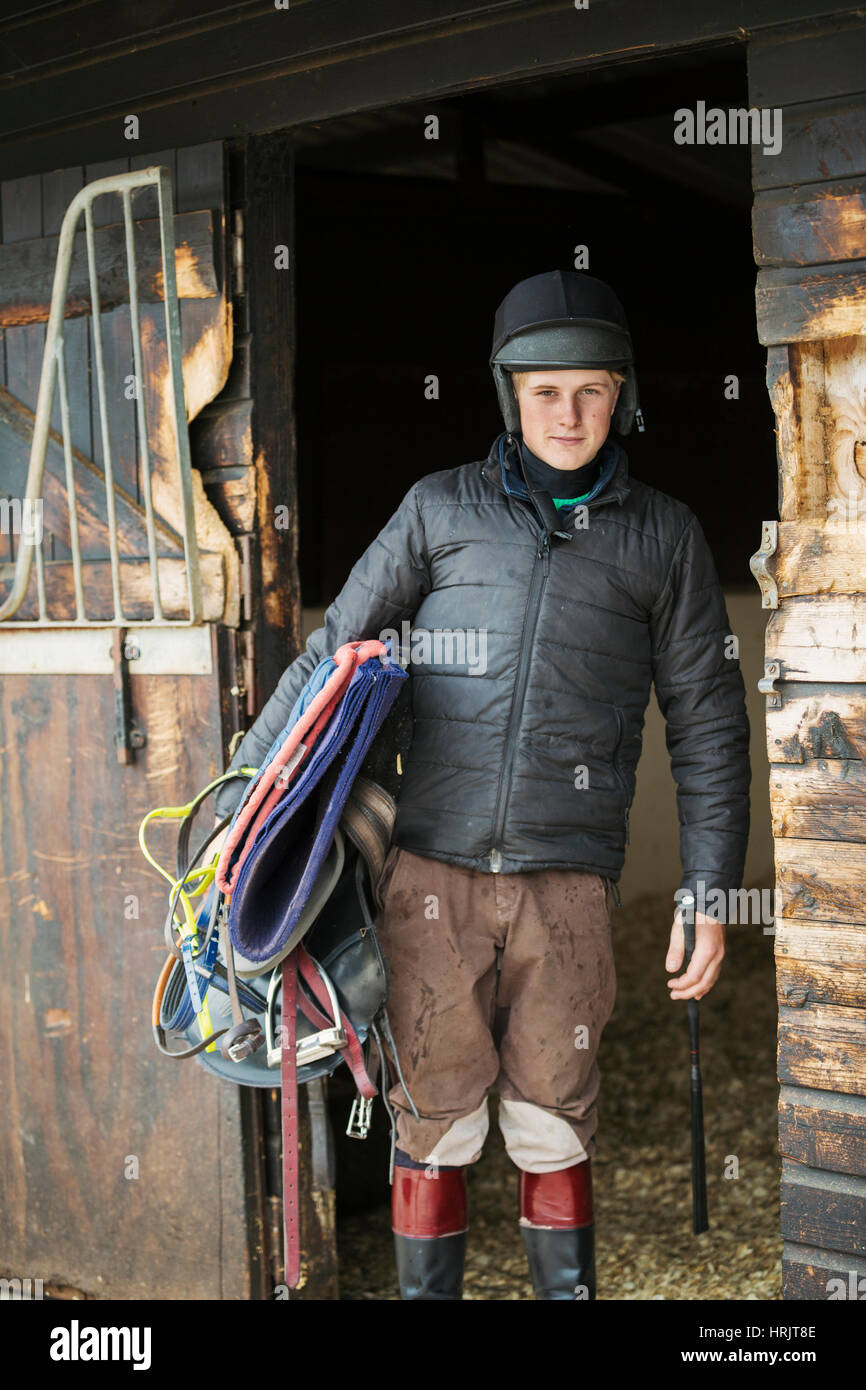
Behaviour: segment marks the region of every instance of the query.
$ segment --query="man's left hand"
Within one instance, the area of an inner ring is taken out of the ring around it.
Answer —
[[[671,999],[701,999],[713,986],[718,978],[725,953],[725,926],[715,918],[695,912],[695,946],[688,969],[684,974],[667,981]],[[675,914],[665,966],[668,971],[677,971],[683,966],[685,950],[681,908]]]

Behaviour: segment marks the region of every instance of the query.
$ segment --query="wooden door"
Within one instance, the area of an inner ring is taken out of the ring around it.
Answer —
[[[92,1298],[248,1298],[264,1291],[262,1179],[241,1144],[246,1096],[189,1063],[166,1062],[152,1045],[149,999],[162,961],[166,892],[137,849],[137,825],[149,807],[184,800],[224,769],[223,705],[219,676],[224,629],[209,625],[189,637],[190,654],[163,674],[130,668],[131,715],[146,741],[130,764],[119,763],[115,743],[115,694],[110,671],[27,672],[9,658],[0,689],[0,738],[4,780],[0,922],[0,1081],[4,1117],[0,1132],[0,1274],[40,1279],[48,1292]],[[0,320],[3,325],[0,462],[6,492],[20,492],[39,380],[50,279],[22,298],[16,265],[49,266],[45,240],[56,233],[69,200],[82,182],[147,163],[170,165],[179,222],[206,226],[181,297],[187,406],[192,416],[223,387],[231,356],[223,150],[219,144],[20,179],[3,185]],[[126,562],[146,554],[132,404],[123,388],[129,365],[128,302],[119,302],[106,313],[106,363]],[[85,485],[101,470],[101,429],[92,391],[92,321],[83,311],[67,325],[74,466]],[[208,617],[238,624],[240,564],[234,542],[195,477],[198,540],[207,561]],[[161,454],[160,318],[155,305],[144,309],[152,382],[155,495],[169,562],[176,518],[170,483],[170,449]],[[46,526],[57,531],[45,550],[61,601],[69,542],[60,522],[62,452],[54,441],[48,461]],[[94,485],[84,539],[88,564],[104,563],[105,514]],[[56,629],[25,633],[35,666],[52,665],[59,639]],[[118,216],[115,207],[95,208],[96,227]],[[170,841],[151,838],[170,863]],[[138,204],[136,218],[155,213]],[[33,616],[30,598],[19,616]]]

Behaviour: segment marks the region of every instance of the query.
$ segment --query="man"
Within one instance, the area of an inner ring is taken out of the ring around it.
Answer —
[[[646,704],[654,680],[678,791],[683,891],[739,888],[748,837],[750,775],[744,689],[712,556],[697,518],[685,504],[628,476],[628,460],[609,426],[627,434],[639,409],[631,340],[623,308],[608,285],[583,273],[553,271],[519,282],[497,309],[491,365],[506,428],[485,459],[420,478],[364,555],[237,751],[232,764],[260,763],[317,662],[344,642],[394,633],[414,618],[411,659],[414,737],[402,780],[392,843],[380,883],[380,938],[391,967],[390,1019],[417,1120],[395,1086],[398,1145],[392,1203],[398,1274],[405,1299],[460,1299],[467,1226],[465,1168],[480,1157],[488,1126],[487,1095],[497,1089],[502,1136],[519,1173],[520,1224],[537,1299],[595,1298],[591,1163],[597,1126],[598,1046],[616,996],[609,900],[623,865]],[[696,949],[687,972],[668,982],[672,999],[702,998],[716,982],[724,953],[724,910],[717,918],[696,913]],[[665,967],[676,972],[685,959],[680,911],[676,912]],[[216,808],[225,817],[240,794],[227,785]],[[448,633],[448,644],[416,639]]]

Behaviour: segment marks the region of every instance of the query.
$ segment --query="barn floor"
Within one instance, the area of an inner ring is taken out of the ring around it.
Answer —
[[[781,1239],[778,1232],[780,1164],[777,1145],[776,1012],[772,935],[764,935],[761,926],[729,927],[722,978],[701,1004],[701,1041],[710,1230],[695,1238],[691,1232],[688,1040],[685,1005],[669,1001],[663,964],[670,922],[668,898],[649,897],[614,912],[613,925],[618,977],[617,1003],[601,1044],[600,1123],[594,1165],[598,1298],[624,1300],[781,1299]],[[466,1299],[523,1300],[532,1299],[516,1217],[516,1171],[505,1153],[495,1120],[495,1098],[491,1105],[491,1128],[483,1157],[469,1173],[470,1231],[464,1291]],[[338,1231],[342,1300],[397,1300],[388,1209],[384,1206],[340,1220]]]

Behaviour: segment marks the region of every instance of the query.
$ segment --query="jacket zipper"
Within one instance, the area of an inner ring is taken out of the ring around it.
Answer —
[[[536,553],[522,638],[520,659],[506,734],[506,758],[499,775],[492,847],[489,855],[491,872],[500,872],[502,860],[500,843],[507,801],[503,794],[505,786],[509,785],[516,751],[515,738],[522,710],[529,670],[531,653],[544,589],[549,575],[550,537],[545,534]]]
[[[628,845],[630,833],[629,824],[628,789],[623,775],[619,767],[617,759],[624,732],[624,718],[621,708],[614,706],[618,724],[618,734],[613,756],[613,769],[622,789],[626,805],[624,814],[625,828],[625,844]]]
[[[536,552],[536,564],[533,571],[528,607],[529,623],[529,641],[526,640],[527,624],[525,620],[520,660],[507,731],[506,761],[500,772],[497,789],[496,812],[494,818],[493,846],[489,854],[491,872],[500,872],[502,859],[499,841],[503,829],[506,805],[503,795],[506,776],[510,779],[515,753],[513,737],[519,724],[529,666],[529,655],[534,639],[543,591],[549,574],[550,537],[544,533],[540,547]],[[589,509],[619,498],[619,491],[610,492],[606,490],[583,504]],[[510,495],[502,485],[495,463],[489,481],[506,496]],[[542,559],[541,584],[538,583],[539,569],[537,562]],[[619,904],[619,895],[616,885],[612,883],[615,899]]]

